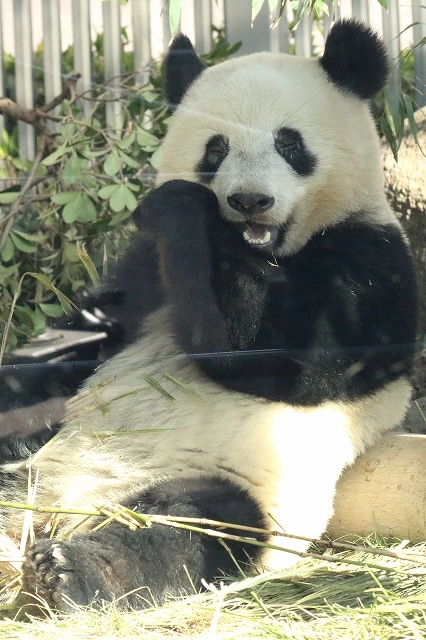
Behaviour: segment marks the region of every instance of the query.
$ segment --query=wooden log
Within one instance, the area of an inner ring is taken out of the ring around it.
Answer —
[[[327,534],[334,539],[341,536],[366,536],[373,532],[415,542],[426,542],[426,435],[407,433],[390,432],[377,445],[358,458],[354,465],[344,472],[338,483],[335,501],[335,513],[328,526]]]

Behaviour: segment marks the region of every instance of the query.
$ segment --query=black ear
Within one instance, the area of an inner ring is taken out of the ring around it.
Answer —
[[[178,34],[173,40],[164,61],[163,71],[165,79],[165,87],[170,110],[175,110],[192,82],[201,74],[205,67],[198,57],[188,37],[182,34]]]
[[[324,54],[319,63],[327,73],[331,81],[340,88],[354,94],[361,99],[369,99],[386,84],[389,71],[389,65],[385,45],[376,32],[366,25],[353,19],[347,19],[336,22],[331,29],[326,41]]]

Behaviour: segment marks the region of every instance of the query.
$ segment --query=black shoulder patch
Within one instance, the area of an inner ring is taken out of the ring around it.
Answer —
[[[320,64],[327,73],[331,81],[341,89],[351,92],[361,99],[369,99],[386,84],[389,71],[389,63],[384,43],[375,31],[365,24],[352,19],[345,19],[335,23],[327,37],[324,54],[320,60]]]
[[[170,110],[174,111],[177,107],[189,87],[196,78],[201,74],[205,67],[198,57],[188,37],[182,34],[178,34],[173,40],[164,61],[163,70],[165,81],[166,94]]]

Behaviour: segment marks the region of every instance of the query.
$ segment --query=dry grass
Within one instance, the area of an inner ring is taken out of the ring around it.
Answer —
[[[329,640],[423,640],[426,636],[426,568],[420,564],[396,557],[379,556],[373,551],[335,553],[328,549],[322,559],[307,558],[300,561],[296,567],[279,574],[263,574],[233,582],[225,580],[205,594],[187,597],[159,608],[133,613],[121,613],[111,604],[102,611],[77,609],[74,615],[60,617],[50,612],[45,619],[33,618],[28,622],[5,618],[0,621],[0,637],[10,640],[30,638],[36,640],[76,640],[100,638],[156,640],[160,639],[208,638],[222,640],[260,639]],[[426,545],[419,545],[413,549],[404,548],[404,555],[414,552],[426,559]],[[399,553],[402,548],[394,545],[393,549]]]
[[[426,544],[409,547],[407,542],[386,545],[382,540],[370,538],[353,545],[338,540],[326,547],[320,542],[291,569],[281,573],[260,573],[246,578],[242,573],[239,581],[227,579],[207,587],[206,593],[189,596],[160,607],[138,612],[123,613],[113,604],[108,604],[100,611],[78,608],[73,615],[62,616],[50,611],[42,618],[32,617],[5,604],[0,609],[0,640],[45,640],[142,639],[146,640],[198,638],[224,640],[264,639],[269,640],[420,640],[426,639]],[[199,531],[222,538],[224,544],[229,536],[223,530],[224,523],[135,513],[118,504],[84,510],[84,515],[103,516],[107,524],[112,518],[131,528],[149,526],[153,522]],[[71,509],[56,509],[35,505],[36,479],[33,485],[29,481],[28,504],[1,503],[1,507],[23,509],[30,515],[23,530],[21,548],[8,546],[0,540],[0,565],[4,573],[4,594],[12,595],[20,583],[16,570],[31,529],[31,512],[76,512]],[[241,530],[241,538],[260,532],[246,527]]]

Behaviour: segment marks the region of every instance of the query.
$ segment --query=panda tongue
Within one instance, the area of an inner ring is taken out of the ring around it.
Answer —
[[[278,233],[277,227],[270,227],[256,223],[252,222],[247,224],[244,228],[243,233],[243,237],[249,244],[261,246],[269,245],[275,241]]]

